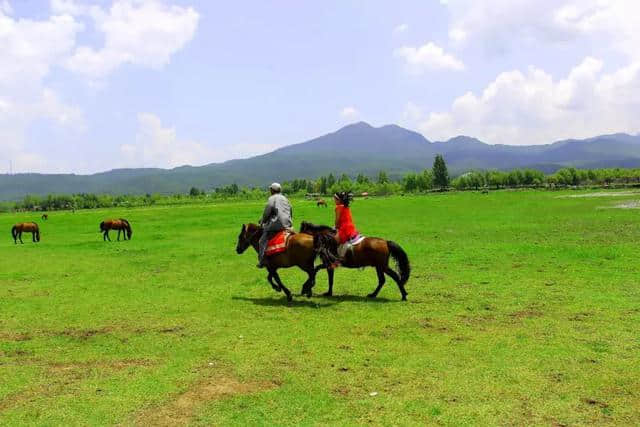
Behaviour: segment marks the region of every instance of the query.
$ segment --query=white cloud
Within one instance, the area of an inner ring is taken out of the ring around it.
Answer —
[[[432,42],[430,42],[422,46],[415,47],[406,46],[396,49],[395,56],[403,59],[409,72],[415,74],[421,74],[428,70],[449,70],[460,71],[465,68],[463,62],[459,60],[453,55],[445,53],[443,49]]]
[[[187,138],[179,137],[175,127],[166,127],[158,116],[152,113],[144,112],[138,114],[138,129],[133,143],[120,145],[120,151],[124,159],[123,166],[132,167],[155,167],[170,168],[185,165],[200,165],[262,154],[273,150],[278,147],[272,144],[257,144],[237,143],[233,145],[213,148],[203,143]]]
[[[452,41],[460,44],[477,43],[492,50],[503,51],[522,44],[529,45],[541,42],[563,42],[581,37],[588,37],[592,43],[603,42],[630,56],[638,58],[640,54],[638,47],[640,43],[640,2],[635,0],[450,0],[447,3],[451,17],[449,36]]]
[[[344,119],[349,120],[354,120],[360,117],[360,113],[355,107],[351,106],[348,106],[343,108],[340,112],[340,116]]]
[[[398,25],[394,28],[393,32],[396,34],[404,33],[409,30],[409,25],[405,23]]]
[[[169,127],[164,127],[160,119],[155,114],[145,112],[138,114],[138,129],[135,140],[135,144],[125,144],[121,146],[121,151],[125,158],[128,165],[139,167],[173,167],[185,165],[203,164],[213,157],[205,146],[195,141],[178,138],[175,128]]]
[[[199,16],[194,9],[168,5],[156,0],[115,0],[108,10],[70,0],[51,0],[51,16],[41,20],[14,18],[9,1],[0,0],[0,96],[0,151],[12,161],[16,171],[58,170],[57,166],[47,162],[48,155],[29,152],[27,134],[34,122],[44,119],[67,131],[80,132],[86,129],[82,110],[76,106],[68,104],[61,95],[53,90],[48,82],[52,69],[61,66],[94,79],[102,78],[122,64],[129,63],[158,69],[169,62],[172,55],[180,49],[192,38],[197,26]],[[104,47],[98,50],[77,44],[77,35],[86,28],[78,18],[86,15],[90,17],[96,28],[104,37]]]
[[[69,15],[52,16],[45,20],[15,19],[8,15],[9,7],[2,2],[0,9],[0,45],[2,53],[0,57],[0,148],[4,157],[12,160],[15,171],[40,170],[46,165],[45,155],[29,152],[26,148],[26,133],[31,123],[39,119],[46,119],[57,125],[80,131],[84,126],[82,113],[79,108],[65,103],[56,92],[47,87],[45,79],[50,72],[51,68],[60,63],[73,49],[77,33],[82,30],[82,25]]]
[[[81,7],[71,1],[55,0],[52,5],[52,9],[71,13],[91,15],[95,23],[96,29],[104,35],[104,46],[99,49],[87,46],[79,46],[66,63],[67,67],[74,72],[96,79],[103,78],[123,64],[132,64],[154,68],[161,68],[170,62],[171,57],[193,38],[199,21],[199,15],[192,7],[168,6],[157,0],[116,0],[107,11],[97,7]]]
[[[0,13],[3,13],[8,15],[12,14],[13,11],[11,6],[8,0],[2,0],[0,3]]]
[[[461,134],[471,135],[491,143],[518,144],[540,144],[563,138],[588,137],[604,133],[621,132],[636,133],[640,131],[640,120],[637,114],[640,109],[640,60],[612,73],[603,73],[603,62],[588,56],[562,80],[554,80],[552,76],[539,68],[531,67],[526,73],[516,70],[502,73],[478,95],[469,92],[455,99],[449,111],[432,113],[417,119],[422,114],[415,105],[409,103],[404,119],[413,121],[415,126],[429,138],[438,140],[445,139]]]

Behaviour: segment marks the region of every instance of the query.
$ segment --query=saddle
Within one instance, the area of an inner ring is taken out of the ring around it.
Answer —
[[[365,238],[365,236],[359,234],[354,237],[343,244],[338,246],[338,255],[340,259],[344,259],[348,251],[353,251],[354,246],[360,244]]]
[[[265,256],[270,256],[278,254],[286,251],[287,243],[291,235],[296,233],[288,228],[277,233],[273,238],[268,241],[267,246],[265,252]]]

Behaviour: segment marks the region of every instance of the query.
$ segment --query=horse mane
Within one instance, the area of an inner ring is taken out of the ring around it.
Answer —
[[[300,232],[303,233],[311,234],[327,232],[335,232],[334,228],[326,225],[317,225],[306,221],[302,221],[300,228]]]

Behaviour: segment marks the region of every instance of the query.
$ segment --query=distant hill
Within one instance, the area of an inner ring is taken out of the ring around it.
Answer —
[[[394,176],[431,167],[435,154],[443,154],[452,175],[473,169],[494,169],[507,170],[515,168],[530,167],[549,173],[566,166],[586,168],[619,167],[640,167],[640,136],[621,134],[604,135],[582,140],[565,140],[546,145],[526,146],[490,145],[471,137],[459,136],[443,142],[430,142],[420,134],[395,125],[389,125],[376,128],[364,122],[359,122],[303,143],[287,146],[261,156],[196,167],[184,166],[168,170],[151,168],[137,169],[121,169],[90,175],[60,174],[30,174],[0,175],[0,200],[18,199],[27,194],[72,193],[87,192],[121,194],[166,193],[187,192],[191,186],[208,189],[229,184],[265,186],[272,181],[282,181],[297,178],[315,178],[323,174],[344,172],[354,175],[361,173],[373,176],[382,169]]]

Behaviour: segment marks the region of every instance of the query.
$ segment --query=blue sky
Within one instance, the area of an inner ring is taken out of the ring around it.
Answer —
[[[571,137],[584,137],[613,132],[640,132],[640,8],[637,0],[471,0],[272,2],[247,1],[117,0],[86,2],[71,0],[0,1],[0,105],[0,172],[15,171],[90,173],[120,167],[173,167],[185,164],[198,165],[262,153],[324,134],[354,121],[364,120],[374,125],[396,123],[423,133],[429,140],[443,140],[463,133],[491,143],[538,144]]]

